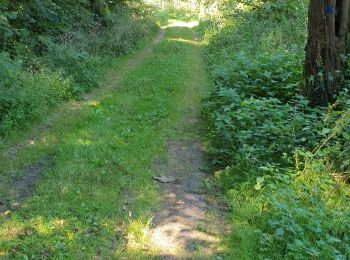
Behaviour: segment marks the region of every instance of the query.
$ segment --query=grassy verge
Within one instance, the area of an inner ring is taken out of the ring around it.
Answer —
[[[186,96],[194,60],[198,61],[198,46],[192,43],[193,31],[187,28],[168,28],[165,32],[165,39],[156,47],[145,61],[126,73],[119,86],[99,99],[92,99],[76,112],[69,110],[52,122],[52,127],[43,131],[39,138],[24,149],[18,149],[15,156],[6,158],[5,174],[10,177],[23,175],[23,169],[38,161],[49,160],[51,167],[46,168],[38,186],[32,196],[19,205],[12,205],[17,210],[1,216],[0,229],[0,256],[48,259],[64,257],[81,259],[101,256],[110,257],[119,257],[123,255],[136,256],[152,254],[152,252],[144,252],[143,238],[151,217],[150,209],[157,203],[157,189],[152,180],[152,161],[164,153],[166,139],[174,135],[189,102]],[[116,76],[111,73],[105,82],[113,85]],[[125,252],[126,236],[129,244],[134,241],[137,246],[131,247]],[[114,71],[117,75],[121,68]]]

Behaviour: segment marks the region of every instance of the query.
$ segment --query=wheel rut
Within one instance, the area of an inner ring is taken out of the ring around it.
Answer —
[[[150,231],[150,242],[154,248],[158,249],[157,259],[207,259],[215,257],[219,251],[220,234],[224,231],[225,227],[223,217],[218,210],[217,204],[204,187],[202,182],[209,177],[202,169],[205,168],[206,162],[205,150],[202,146],[199,116],[200,112],[200,103],[189,99],[185,115],[182,119],[182,127],[178,130],[179,136],[185,136],[181,139],[169,139],[166,144],[167,156],[167,160],[157,160],[154,164],[154,172],[165,179],[174,181],[169,183],[165,182],[160,182],[161,187],[162,201],[160,208],[155,212],[153,220],[153,225]],[[200,100],[201,91],[203,91],[204,68],[199,67],[192,71],[193,77],[189,83],[189,90],[196,99]],[[198,51],[198,60],[193,62],[196,64],[202,64],[200,51]],[[199,45],[199,39],[194,32],[193,40]]]

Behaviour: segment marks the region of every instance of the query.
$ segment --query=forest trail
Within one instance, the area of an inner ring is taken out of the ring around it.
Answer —
[[[180,138],[171,139],[167,140],[167,158],[163,160],[157,160],[154,165],[155,171],[155,178],[162,182],[161,186],[163,198],[160,209],[156,211],[150,232],[151,244],[157,248],[161,259],[203,259],[212,258],[218,252],[219,234],[224,232],[225,227],[223,217],[218,215],[216,202],[207,195],[204,186],[204,181],[208,176],[202,171],[205,167],[205,153],[201,137],[200,106],[198,98],[203,97],[207,83],[202,59],[201,44],[196,32],[192,32],[192,39],[187,39],[197,47],[192,58],[193,66],[187,84],[187,89],[184,94],[188,100],[185,105],[186,111],[182,116],[180,126],[177,130],[177,134]],[[168,26],[192,29],[193,23],[176,22]]]
[[[225,227],[215,201],[204,189],[203,183],[208,176],[202,171],[205,166],[205,154],[201,138],[202,123],[200,119],[201,101],[207,90],[207,78],[203,63],[201,42],[195,30],[196,23],[191,16],[166,14],[167,18],[160,33],[153,43],[122,61],[107,76],[101,88],[86,96],[82,101],[69,103],[32,132],[25,136],[19,146],[14,146],[3,153],[7,160],[4,169],[11,173],[16,172],[16,182],[27,179],[28,169],[49,157],[50,163],[36,171],[34,181],[28,182],[31,186],[29,194],[13,207],[13,197],[8,200],[8,213],[0,215],[0,257],[4,257],[53,258],[63,256],[78,259],[104,258],[149,259],[210,259],[220,255],[220,238]]]
[[[208,258],[213,257],[218,248],[219,239],[218,239],[220,232],[224,231],[224,226],[217,214],[215,210],[215,202],[208,197],[205,190],[203,189],[204,179],[208,177],[203,171],[205,167],[205,153],[202,145],[201,135],[200,108],[198,100],[204,93],[207,82],[205,80],[205,73],[202,63],[202,58],[200,46],[200,40],[194,31],[191,41],[198,46],[192,61],[193,65],[190,76],[187,81],[188,89],[184,94],[188,100],[186,106],[187,112],[181,117],[182,125],[178,129],[178,136],[185,137],[167,140],[167,152],[168,156],[164,161],[160,160],[155,163],[155,173],[161,183],[164,178],[162,186],[163,199],[161,208],[156,212],[153,221],[153,226],[150,232],[151,242],[159,251],[163,259],[171,259],[184,258],[188,259],[199,258]],[[184,28],[191,28],[192,23],[176,23],[169,26]]]

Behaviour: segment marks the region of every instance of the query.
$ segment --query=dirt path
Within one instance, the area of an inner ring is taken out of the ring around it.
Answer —
[[[204,258],[209,258],[215,254],[217,250],[217,245],[219,241],[217,237],[221,227],[214,217],[209,215],[210,206],[208,203],[208,197],[202,189],[202,182],[205,176],[200,170],[203,160],[203,155],[201,145],[199,140],[195,141],[168,141],[169,160],[158,164],[158,173],[169,176],[175,176],[176,180],[175,183],[171,183],[163,184],[163,193],[164,199],[161,210],[156,213],[154,220],[154,226],[151,237],[153,245],[158,248],[160,252],[161,259]]]
[[[219,235],[224,229],[223,218],[218,212],[214,200],[208,196],[207,192],[203,186],[204,179],[208,177],[202,170],[205,166],[205,153],[202,146],[199,116],[200,114],[200,98],[203,94],[205,83],[206,85],[204,68],[202,66],[201,53],[199,50],[197,57],[193,62],[196,67],[193,71],[191,80],[188,86],[188,93],[187,112],[182,119],[182,126],[178,131],[179,136],[186,137],[176,140],[168,140],[167,145],[168,158],[164,161],[157,161],[155,164],[156,179],[160,180],[163,197],[163,201],[161,207],[155,214],[153,221],[153,227],[151,231],[151,242],[159,251],[159,259],[203,259],[214,258],[218,252],[219,242]],[[199,40],[194,32],[194,41],[199,45]],[[186,27],[186,22],[181,25]],[[190,99],[194,96],[194,100]]]

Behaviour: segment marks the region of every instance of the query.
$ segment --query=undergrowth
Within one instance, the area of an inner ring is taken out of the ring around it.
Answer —
[[[136,1],[123,2],[109,1],[109,3],[97,7],[98,3],[91,5],[86,1],[57,1],[51,0],[43,2],[31,0],[23,4],[9,1],[1,1],[0,7],[0,135],[5,136],[11,133],[16,129],[23,128],[37,118],[46,113],[48,109],[67,99],[79,99],[83,94],[97,87],[106,69],[116,56],[131,52],[141,38],[152,36],[157,31],[157,27],[151,19],[152,11]]]
[[[350,191],[348,180],[350,173],[348,152],[350,128],[348,82],[343,83],[344,90],[335,104],[326,108],[309,108],[307,100],[298,95],[300,91],[306,32],[306,17],[307,1],[281,1],[277,0],[265,1],[241,1],[229,0],[220,2],[221,8],[219,18],[203,23],[207,47],[206,57],[213,85],[209,98],[205,101],[204,114],[208,123],[207,136],[209,154],[217,183],[225,194],[230,210],[230,221],[233,226],[233,233],[225,240],[226,257],[232,259],[303,259],[307,258],[338,259],[348,259],[350,255],[350,212],[349,201]]]

